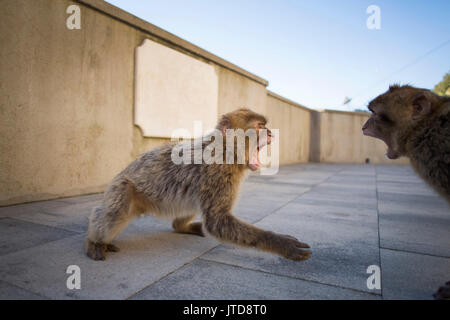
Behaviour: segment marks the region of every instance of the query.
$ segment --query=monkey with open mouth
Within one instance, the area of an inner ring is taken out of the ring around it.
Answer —
[[[294,237],[260,229],[236,218],[231,212],[238,194],[240,185],[248,170],[257,170],[260,166],[258,152],[261,147],[271,143],[272,133],[266,126],[267,121],[265,117],[248,109],[239,109],[221,116],[216,128],[223,137],[223,156],[232,153],[234,157],[231,162],[225,160],[221,163],[174,163],[172,156],[174,149],[191,142],[170,143],[147,152],[141,155],[113,179],[104,192],[103,205],[94,208],[89,220],[89,226],[85,246],[87,256],[95,260],[104,260],[106,252],[119,250],[111,242],[128,224],[132,219],[144,213],[150,213],[159,216],[174,218],[172,225],[176,232],[205,236],[206,232],[221,241],[267,251],[295,261],[308,259],[311,253],[307,244],[299,241]],[[236,138],[227,134],[231,130],[254,130],[257,137],[257,146],[244,145],[244,163],[237,161],[239,156],[236,152],[238,145],[234,143],[229,147],[230,139]],[[193,145],[201,142],[203,148],[208,146],[204,143],[209,139],[193,140]],[[199,212],[202,216],[202,222],[191,222]],[[261,133],[266,132],[265,138]]]
[[[396,159],[401,156],[405,156],[409,158],[412,166],[417,174],[422,178],[438,193],[450,203],[450,97],[439,96],[428,90],[406,86],[392,85],[387,92],[377,97],[369,103],[368,107],[372,114],[362,128],[363,134],[380,139],[387,145],[386,156],[390,159]],[[438,299],[450,299],[450,280],[433,295]]]

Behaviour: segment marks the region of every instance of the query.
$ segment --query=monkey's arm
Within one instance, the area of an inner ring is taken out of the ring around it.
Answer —
[[[283,235],[257,228],[234,217],[231,213],[224,211],[206,211],[203,215],[205,228],[207,232],[222,241],[229,242],[241,246],[250,247],[274,253],[286,258],[297,261],[308,259],[311,253],[307,244],[299,241],[295,238],[287,235]]]

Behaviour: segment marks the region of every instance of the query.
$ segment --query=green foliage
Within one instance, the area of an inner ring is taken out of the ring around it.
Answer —
[[[443,78],[443,80],[436,85],[432,91],[441,96],[450,96],[450,74],[448,71]]]

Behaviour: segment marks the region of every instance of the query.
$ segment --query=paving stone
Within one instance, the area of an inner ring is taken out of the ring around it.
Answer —
[[[366,270],[369,265],[380,265],[379,258],[377,219],[376,210],[367,209],[363,212],[356,210],[344,210],[331,207],[325,208],[321,206],[307,206],[296,203],[290,203],[275,213],[255,224],[261,228],[297,237],[300,241],[307,242],[312,248],[312,255],[309,260],[301,262],[294,262],[269,253],[249,249],[239,248],[229,245],[221,245],[205,254],[202,258],[210,260],[244,267],[265,272],[344,287],[364,291],[371,292],[366,286],[367,275]]]
[[[295,200],[301,194],[295,194],[285,195],[277,193],[272,193],[274,194],[268,195],[261,194],[255,195],[241,196],[236,205],[233,211],[235,216],[239,217],[239,218],[252,223],[258,221],[274,212],[291,201]]]
[[[296,174],[298,175],[293,174],[289,176],[283,177],[278,177],[277,176],[276,181],[282,183],[296,183],[305,185],[305,184],[313,186],[325,181],[331,177],[334,173],[312,172],[307,172],[303,174]]]
[[[450,230],[450,206],[416,175],[410,166],[383,166],[310,163],[280,167],[278,174],[272,176],[250,175],[243,185],[242,194],[234,210],[235,215],[262,228],[285,234],[290,234],[311,245],[313,253],[309,261],[293,262],[269,253],[227,245],[220,245],[217,240],[173,233],[170,220],[163,220],[148,216],[137,219],[114,241],[123,251],[109,254],[105,262],[95,262],[85,256],[83,248],[88,216],[93,207],[101,203],[102,194],[97,194],[39,202],[0,208],[0,300],[15,297],[19,299],[57,298],[66,299],[124,299],[130,297],[144,299],[240,299],[363,299],[380,298],[381,291],[366,288],[367,266],[378,265],[383,269],[383,298],[428,299],[438,286],[449,280]],[[66,267],[73,264],[81,266],[82,289],[73,291],[66,288]],[[393,250],[381,249],[381,262],[379,245]]]
[[[316,283],[269,274],[233,266],[198,259],[180,269],[158,282],[138,293],[133,299],[183,299],[187,300],[196,299],[224,299],[228,300],[239,299],[243,300],[286,299],[377,299],[381,296]]]
[[[432,295],[441,285],[450,280],[450,259],[446,258],[396,251],[381,249],[382,273],[382,290],[384,299],[433,299]]]
[[[413,168],[409,165],[395,165],[395,163],[391,164],[393,165],[376,165],[376,172],[379,174],[405,174],[403,175],[410,174],[415,174]]]
[[[416,195],[434,196],[438,196],[436,192],[427,185],[422,182],[414,182],[382,181],[377,181],[377,188],[378,192],[383,193],[397,194]]]
[[[399,183],[416,184],[422,184],[424,183],[422,179],[417,176],[413,175],[400,175],[390,174],[382,175],[384,174],[380,174],[378,175],[377,176],[377,182],[395,182]]]
[[[59,200],[54,200],[35,202],[4,207],[0,207],[0,217],[13,217],[18,214],[29,213],[33,213],[42,211],[46,209],[48,210],[56,208],[60,208],[65,206],[69,203],[61,199],[57,199]]]
[[[17,219],[42,224],[76,232],[81,233],[87,232],[88,220],[90,214],[93,208],[101,204],[101,200],[91,201],[77,203],[73,201],[57,207],[40,209],[42,210],[35,212],[30,212],[18,213],[13,218]]]
[[[354,196],[350,193],[338,195],[339,194],[334,194],[314,190],[309,192],[294,200],[295,202],[299,203],[316,205],[319,204],[327,206],[331,206],[351,208],[368,209],[372,209],[376,210],[377,206],[377,201],[375,197],[358,196]]]
[[[68,231],[43,225],[27,222],[9,218],[0,218],[0,256],[13,252],[19,251],[28,248],[37,246],[74,235],[75,233]]]
[[[379,218],[380,240],[381,247],[427,254],[450,257],[450,210],[437,206],[433,211],[431,205],[425,210],[418,209],[412,210],[410,205],[401,207],[398,203],[395,207],[384,205],[380,205],[379,212]]]
[[[421,195],[415,194],[413,195],[397,193],[392,193],[378,192],[378,198],[379,208],[393,210],[402,210],[400,211],[410,210],[413,212],[424,212],[433,211],[440,210],[438,211],[448,212],[450,209],[449,205],[440,197],[436,195]]]
[[[0,300],[44,300],[44,298],[38,295],[18,287],[14,286],[2,281],[0,281]]]
[[[353,192],[357,192],[370,193],[376,191],[376,184],[372,178],[371,183],[357,184],[353,181],[343,182],[334,182],[329,180],[326,182],[320,184],[320,187],[328,187],[342,190],[343,191],[351,193]],[[374,194],[372,193],[371,196],[374,197]]]
[[[346,185],[344,184],[350,185],[348,184],[355,186],[366,185],[370,185],[374,186],[375,184],[375,179],[371,176],[349,175],[336,175],[329,177],[326,182],[331,183],[341,184]]]
[[[352,200],[355,199],[361,201],[362,199],[369,200],[369,203],[376,204],[376,192],[375,185],[364,188],[350,187],[347,185],[338,185],[340,184],[332,185],[328,184],[327,186],[325,183],[316,187],[310,192],[303,197],[307,198],[312,195],[330,199],[331,198],[337,198],[344,199],[348,198]]]
[[[418,176],[410,166],[376,166],[377,177],[377,181],[382,182],[388,182],[409,183],[418,183],[422,184],[423,180]]]
[[[245,183],[246,187],[242,189],[247,189],[250,185],[254,186],[258,188],[270,188],[277,187],[275,188],[284,187],[290,187],[294,190],[298,190],[300,188],[309,189],[317,183],[312,183],[307,181],[301,180],[301,182],[297,181],[294,181],[287,179],[265,178],[257,180],[253,179],[248,179]]]
[[[374,166],[370,165],[361,165],[363,166],[352,165],[352,166],[348,168],[344,168],[343,170],[339,171],[339,175],[357,176],[360,177],[365,176],[370,177],[374,177],[376,174],[376,169]]]
[[[93,261],[84,254],[84,235],[77,235],[28,249],[2,256],[0,260],[0,278],[13,285],[41,295],[45,297],[56,299],[125,299],[187,263],[218,244],[215,239],[172,233],[167,227],[156,224],[151,227],[142,223],[141,219],[137,219],[116,239],[115,244],[120,247],[121,251],[117,253],[110,253],[105,261]],[[67,277],[66,270],[69,265],[78,265],[81,270],[81,290],[69,290],[66,286]]]

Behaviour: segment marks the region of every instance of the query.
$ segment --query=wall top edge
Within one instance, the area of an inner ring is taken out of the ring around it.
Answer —
[[[323,112],[330,113],[344,114],[349,115],[358,115],[370,117],[370,113],[366,112],[350,111],[345,111],[335,110],[325,109],[321,111]]]
[[[109,3],[102,0],[74,0],[77,2],[88,7],[92,8],[129,25],[170,43],[178,47],[223,67],[238,73],[265,86],[268,86],[268,81],[245,70],[199,47],[185,40],[154,25],[131,14]]]
[[[300,104],[296,102],[286,98],[273,92],[269,90],[267,90],[267,94],[272,97],[277,99],[294,106],[298,107],[307,111],[315,111],[311,109]]]

